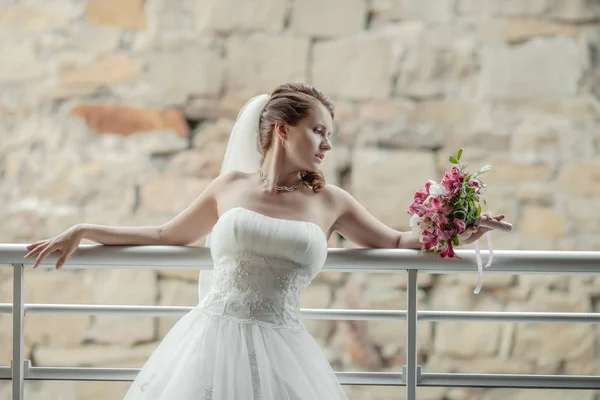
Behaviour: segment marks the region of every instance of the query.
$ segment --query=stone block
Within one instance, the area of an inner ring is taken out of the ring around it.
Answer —
[[[35,44],[29,40],[20,40],[16,37],[9,39],[0,41],[0,65],[3,65],[0,69],[0,83],[21,83],[41,78],[48,73],[48,65],[37,59]]]
[[[227,43],[227,64],[226,89],[229,96],[247,99],[252,96],[262,93],[268,93],[281,84],[291,82],[306,82],[307,78],[309,47],[309,42],[307,38],[303,38],[288,36],[274,36],[260,34],[248,36],[232,36]]]
[[[547,14],[550,18],[565,21],[577,23],[597,22],[600,17],[600,3],[595,0],[548,0],[548,7]]]
[[[589,324],[574,324],[554,323],[550,324],[525,323],[517,325],[512,353],[521,359],[534,361],[543,356],[549,360],[559,361],[564,360],[594,360],[595,339],[597,335],[595,327]],[[591,312],[589,300],[576,294],[562,293],[542,288],[533,291],[527,306],[527,311],[536,312]],[[512,310],[512,306],[508,308]]]
[[[487,357],[492,357],[498,354],[501,341],[503,324],[499,322],[488,323],[457,321],[438,321],[435,326],[434,349],[436,355],[460,358]],[[501,305],[493,297],[473,294],[472,289],[465,287],[445,287],[436,292],[436,303],[445,301],[449,303],[434,309],[447,309],[455,311],[467,311],[471,309],[478,311],[501,311]],[[462,294],[469,298],[465,299],[456,298]]]
[[[475,55],[476,50],[473,44],[463,44],[441,47],[428,46],[425,42],[406,51],[406,55],[401,63],[395,91],[399,95],[414,98],[433,98],[443,96],[449,96],[467,99],[466,92],[472,92],[477,84],[475,78],[478,67]]]
[[[116,26],[124,29],[133,30],[144,30],[147,26],[147,20],[144,9],[144,0],[90,0],[86,5],[85,15],[87,20],[90,24],[102,26]]]
[[[525,16],[540,17],[544,15],[548,8],[548,0],[532,0],[528,1],[514,0],[504,0],[500,1],[494,0],[457,0],[456,7],[458,16],[474,16],[478,17],[503,16]]]
[[[518,44],[537,37],[550,37],[559,36],[571,38],[576,38],[579,33],[577,27],[571,25],[540,20],[534,19],[495,19],[490,21],[486,20],[481,22],[478,27],[478,33],[481,38],[487,42],[494,43],[501,43]]]
[[[542,163],[555,164],[562,162],[568,162],[574,159],[592,159],[595,155],[593,137],[588,130],[568,117],[529,115],[523,119],[513,132],[510,139],[510,157],[515,163],[532,164]]]
[[[75,18],[74,14],[64,7],[53,5],[52,6],[46,3],[39,3],[35,5],[23,3],[17,3],[15,4],[0,4],[0,28],[19,30],[30,32],[34,32],[49,31],[53,29],[62,28],[66,27]]]
[[[572,224],[575,231],[580,234],[590,235],[600,234],[600,216],[597,212],[597,207],[600,202],[600,196],[588,198],[582,197],[569,196],[566,201],[566,207],[565,216]]]
[[[582,74],[580,50],[575,41],[565,38],[545,38],[532,40],[520,46],[512,47],[501,45],[488,45],[481,50],[480,94],[485,98],[496,99],[553,99],[574,97],[579,92],[579,84]]]
[[[166,106],[183,105],[189,97],[194,96],[214,97],[220,94],[223,86],[225,65],[219,50],[207,46],[198,45],[180,46],[175,49],[149,54],[144,60],[147,66],[141,76],[147,87],[139,88],[138,92],[124,93],[125,97],[139,98],[146,101]],[[151,100],[145,100],[148,96]]]
[[[156,109],[126,107],[114,105],[106,105],[82,104],[75,107],[71,112],[72,116],[84,119],[90,129],[96,133],[111,133],[125,135],[129,135],[139,132],[162,130],[172,130],[183,136],[188,136],[189,130],[186,121],[181,111],[173,109],[162,110]]]
[[[567,221],[563,214],[560,214],[548,207],[532,206],[528,206],[523,209],[522,213],[523,217],[519,224],[519,232],[523,237],[556,239],[565,237],[568,232],[568,228]]]
[[[574,195],[585,196],[596,196],[600,195],[600,161],[585,161],[579,162],[574,160],[563,165],[559,173],[558,180],[559,187],[567,192],[570,196]]]
[[[314,84],[330,96],[354,100],[378,99],[390,97],[392,80],[394,59],[391,44],[387,38],[370,35],[363,35],[354,37],[333,40],[315,44],[312,51],[312,62],[310,75]]]
[[[333,37],[353,34],[362,31],[365,27],[367,20],[367,0],[303,0],[293,2],[292,7],[290,25],[291,30],[297,34],[318,37]]]
[[[68,86],[84,86],[97,87],[114,85],[123,82],[130,82],[136,80],[140,73],[141,69],[140,65],[125,54],[114,53],[100,54],[90,62],[82,65],[72,64],[63,64],[60,69],[60,80],[63,85]]]
[[[239,31],[256,31],[271,32],[275,33],[283,30],[288,7],[288,0],[258,0],[250,2],[235,0],[204,0],[196,3],[195,16],[197,29],[201,32],[210,32],[227,34]]]

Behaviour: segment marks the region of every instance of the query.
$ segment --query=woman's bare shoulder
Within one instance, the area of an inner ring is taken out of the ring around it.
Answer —
[[[250,178],[251,174],[241,171],[237,170],[233,170],[222,174],[215,178],[214,182],[220,186],[227,186],[234,183],[242,181],[246,181]]]
[[[343,201],[346,196],[350,196],[348,192],[342,188],[338,186],[333,184],[327,183],[320,192],[326,201],[337,202]]]
[[[347,201],[347,199],[350,195],[347,191],[342,188],[338,186],[333,184],[328,183],[317,193],[320,195],[322,204],[329,210],[341,210],[344,208],[342,207]]]

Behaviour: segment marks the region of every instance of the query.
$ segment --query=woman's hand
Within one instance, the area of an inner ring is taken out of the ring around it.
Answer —
[[[83,237],[83,235],[77,224],[56,236],[52,238],[34,243],[27,246],[29,253],[24,256],[25,259],[37,255],[33,268],[37,268],[44,258],[48,255],[56,251],[60,251],[63,255],[57,260],[56,267],[57,271],[64,265],[67,259],[78,247]]]
[[[488,227],[478,226],[473,226],[458,236],[459,238],[460,245],[473,243],[483,236],[484,234],[493,229]],[[498,221],[502,221],[505,216],[501,215],[495,217],[486,215],[482,215],[481,218],[483,220],[488,219]]]

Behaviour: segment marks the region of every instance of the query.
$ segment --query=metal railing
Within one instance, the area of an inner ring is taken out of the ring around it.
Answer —
[[[342,385],[386,385],[405,386],[408,400],[416,399],[416,388],[422,386],[502,388],[595,389],[600,389],[600,376],[561,375],[441,373],[423,373],[417,362],[417,321],[446,321],[450,320],[471,321],[600,323],[600,315],[595,313],[499,312],[437,311],[417,311],[417,273],[422,272],[439,274],[476,272],[474,252],[466,250],[456,252],[463,259],[443,260],[431,254],[418,255],[416,251],[391,249],[330,249],[323,271],[408,273],[406,310],[369,310],[301,309],[302,318],[309,319],[348,320],[407,320],[406,363],[400,372],[335,372]],[[12,304],[0,304],[0,313],[13,313],[13,358],[10,366],[0,367],[0,379],[12,380],[13,400],[22,400],[24,380],[65,380],[132,381],[140,369],[133,368],[95,368],[33,367],[24,357],[24,315],[29,314],[67,314],[145,316],[182,316],[194,307],[24,304],[24,268],[33,261],[23,259],[26,245],[12,244],[0,244],[0,266],[6,265],[14,269],[13,281],[14,291]],[[212,269],[209,248],[154,246],[109,246],[83,245],[71,256],[67,268],[89,269],[93,268]],[[508,251],[496,251],[493,265],[487,274],[556,274],[579,275],[600,274],[600,252]],[[43,260],[42,267],[51,267],[57,262],[54,255]]]

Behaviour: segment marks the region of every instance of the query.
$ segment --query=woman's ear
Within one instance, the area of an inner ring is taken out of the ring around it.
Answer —
[[[286,124],[282,124],[276,123],[274,127],[274,130],[279,139],[283,140],[287,140],[287,133],[288,131],[287,126]]]

